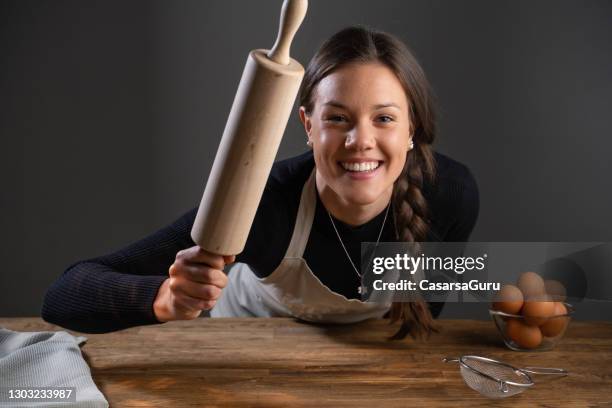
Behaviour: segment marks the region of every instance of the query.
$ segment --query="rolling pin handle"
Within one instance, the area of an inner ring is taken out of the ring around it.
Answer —
[[[284,65],[288,65],[290,61],[290,47],[293,39],[297,31],[305,16],[308,4],[308,0],[284,0],[282,8],[278,35],[274,45],[267,55],[274,62]]]

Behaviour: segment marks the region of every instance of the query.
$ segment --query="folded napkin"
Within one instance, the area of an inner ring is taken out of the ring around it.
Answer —
[[[52,407],[107,408],[109,405],[102,393],[98,390],[92,379],[90,369],[83,357],[79,346],[86,342],[87,338],[82,336],[76,337],[65,331],[31,332],[16,332],[0,327],[0,407]],[[8,400],[8,389],[22,389],[35,387],[43,389],[47,387],[62,388],[74,387],[76,400],[68,403],[59,399],[51,401],[38,402],[13,400]]]

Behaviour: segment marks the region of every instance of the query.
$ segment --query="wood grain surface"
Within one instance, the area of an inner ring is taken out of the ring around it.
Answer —
[[[264,319],[215,319],[201,318],[191,321],[173,322],[151,326],[143,326],[106,334],[71,333],[89,337],[81,349],[92,370],[94,380],[112,407],[194,407],[211,406],[270,407],[323,406],[380,407],[606,407],[612,407],[612,322],[572,322],[565,337],[552,352],[516,352],[506,349],[491,321],[439,320],[441,331],[427,342],[385,340],[394,330],[385,320],[374,320],[352,325],[332,326],[307,324],[284,318]],[[446,364],[441,361],[444,356],[455,356],[476,354],[503,360],[518,366],[561,367],[571,372],[568,377],[552,380],[537,378],[535,386],[519,395],[501,400],[486,399],[465,385],[456,364]],[[19,331],[63,330],[38,318],[0,318],[0,326]]]

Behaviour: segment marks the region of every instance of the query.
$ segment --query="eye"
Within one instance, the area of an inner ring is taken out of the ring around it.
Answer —
[[[342,122],[348,120],[342,115],[330,115],[326,117],[325,116],[325,120],[331,122],[337,123]]]
[[[394,121],[395,120],[392,116],[386,115],[379,115],[381,116],[377,117],[377,120],[383,123],[389,123]]]

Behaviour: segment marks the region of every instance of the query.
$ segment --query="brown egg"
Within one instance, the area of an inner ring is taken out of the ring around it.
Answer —
[[[506,313],[511,314],[518,314],[520,310],[523,305],[523,295],[519,288],[513,285],[504,285],[496,295],[495,294],[493,305],[493,309]]]
[[[521,311],[522,314],[525,318],[525,323],[529,325],[536,326],[544,324],[550,316],[553,316],[555,311],[555,302],[553,302],[549,299],[545,300],[526,300]]]
[[[554,337],[562,333],[566,326],[568,321],[568,317],[551,317],[542,325],[540,327],[542,334],[547,337]],[[559,302],[554,302],[554,311],[553,316],[561,316],[567,314],[567,309],[563,303]]]
[[[520,276],[517,282],[517,285],[522,292],[525,299],[529,298],[533,298],[540,295],[545,294],[545,288],[544,281],[537,273],[533,272],[523,272]]]
[[[546,293],[550,296],[552,300],[560,302],[564,302],[566,299],[566,289],[564,285],[560,282],[556,280],[547,280],[543,283],[545,283],[545,289]]]
[[[538,326],[530,326],[525,324],[516,318],[512,318],[508,320],[506,327],[506,332],[509,338],[513,341],[520,347],[528,349],[536,348],[542,342],[542,335]]]

